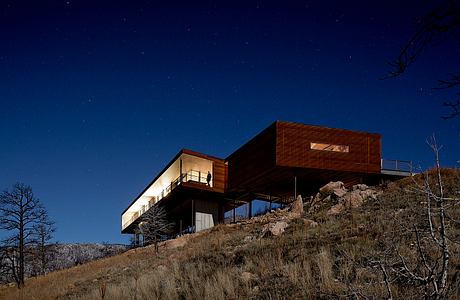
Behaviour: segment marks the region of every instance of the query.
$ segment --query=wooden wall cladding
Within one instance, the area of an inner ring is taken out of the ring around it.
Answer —
[[[213,160],[213,189],[216,191],[224,193],[226,182],[226,166],[224,160]]]
[[[276,164],[279,166],[296,167],[342,171],[369,173],[380,173],[381,148],[380,135],[376,134],[338,129],[327,128],[286,122],[277,122]],[[345,153],[310,149],[310,142],[349,146],[349,152]]]
[[[229,191],[244,187],[244,183],[249,183],[252,179],[275,166],[276,153],[276,123],[274,123],[264,130],[228,157],[226,160],[228,164],[228,181],[227,186]]]

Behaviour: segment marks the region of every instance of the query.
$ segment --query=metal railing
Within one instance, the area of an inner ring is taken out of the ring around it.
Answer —
[[[381,170],[405,172],[411,173],[413,169],[412,162],[413,161],[395,160],[391,160],[381,159]]]
[[[166,187],[160,192],[158,196],[153,196],[147,204],[142,206],[140,210],[133,214],[133,216],[127,221],[122,224],[122,231],[131,224],[143,214],[147,211],[156,203],[165,197],[175,189],[179,185],[184,182],[193,182],[205,184],[208,184],[207,179],[207,172],[203,172],[194,170],[190,170],[187,172],[182,174],[174,180]],[[208,185],[212,188],[213,185],[212,177]]]
[[[126,228],[136,220],[140,215],[138,215],[134,214],[133,216],[128,219],[128,221],[126,221],[126,222],[122,224],[122,230],[124,230]]]
[[[191,170],[186,173],[182,174],[182,182],[192,181],[193,182],[203,183],[207,184],[207,173],[202,173],[201,171]],[[209,184],[212,188],[212,178]]]

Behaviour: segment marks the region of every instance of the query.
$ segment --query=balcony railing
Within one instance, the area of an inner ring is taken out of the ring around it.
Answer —
[[[142,206],[140,210],[133,214],[127,221],[122,224],[122,231],[126,228],[147,211],[157,202],[164,198],[183,182],[194,182],[198,183],[207,184],[207,173],[195,170],[191,170],[182,174],[161,191],[158,196],[154,196],[147,204]],[[212,188],[212,178],[209,184]]]
[[[412,173],[413,169],[411,161],[395,160],[390,160],[382,159],[381,162],[381,170],[393,171],[409,173]]]

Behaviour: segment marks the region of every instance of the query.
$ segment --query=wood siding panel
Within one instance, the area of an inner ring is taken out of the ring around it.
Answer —
[[[337,129],[328,128],[283,122],[278,122],[277,125],[276,162],[278,166],[296,167],[318,169],[367,173],[380,173],[380,164],[381,154],[380,135],[368,133]],[[349,146],[349,152],[345,153],[310,149],[310,142]]]
[[[214,160],[213,163],[213,189],[216,191],[221,192],[223,193],[225,189],[225,183],[226,185],[225,178],[225,164],[224,160]]]
[[[245,188],[245,185],[250,184],[251,180],[259,176],[263,173],[275,167],[276,151],[276,123],[274,123],[229,156],[226,160],[228,164],[228,190],[230,191]]]

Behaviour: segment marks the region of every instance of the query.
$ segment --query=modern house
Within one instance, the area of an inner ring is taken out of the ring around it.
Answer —
[[[176,231],[181,231],[193,225],[197,231],[211,227],[223,220],[223,198],[226,181],[226,168],[224,160],[196,152],[184,149],[179,152],[169,163],[134,200],[122,214],[122,233],[133,233],[139,221],[140,216],[154,205],[160,205],[164,206],[169,216],[176,227]],[[208,183],[208,171],[211,175]]]
[[[386,179],[397,179],[411,174],[410,162],[402,161],[383,161],[381,153],[381,138],[379,134],[321,127],[289,122],[276,121],[225,159],[218,158],[189,150],[181,150],[147,186],[122,213],[122,233],[134,233],[142,215],[154,205],[160,205],[164,207],[171,221],[175,223],[177,233],[189,228],[194,231],[198,231],[209,228],[224,220],[224,213],[248,203],[249,207],[255,198],[277,203],[287,202],[297,195],[312,195],[323,185],[331,181],[343,181],[347,187],[357,183],[373,184]]]

